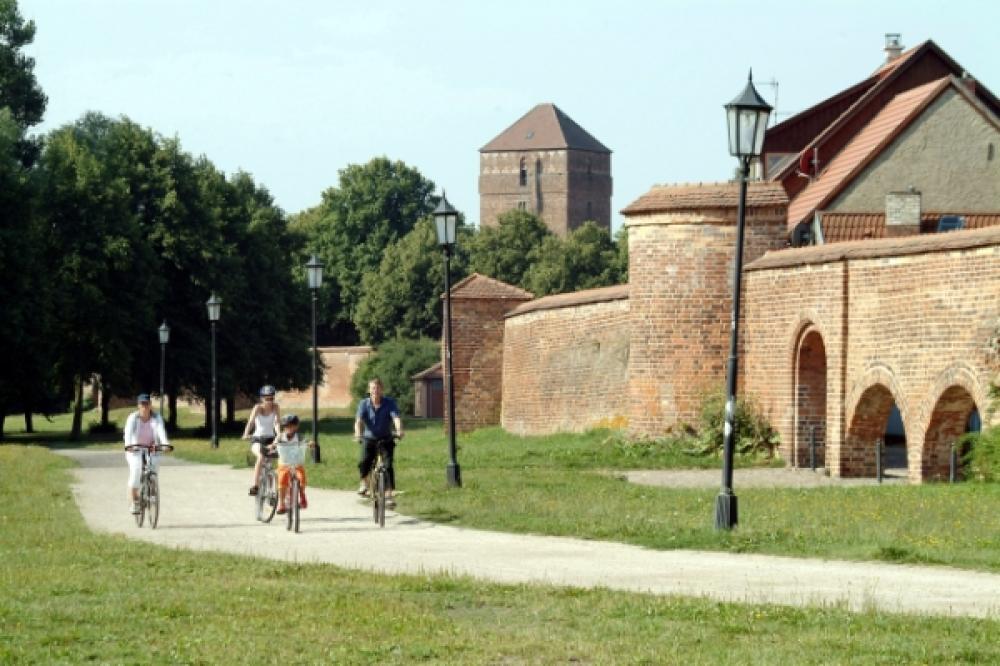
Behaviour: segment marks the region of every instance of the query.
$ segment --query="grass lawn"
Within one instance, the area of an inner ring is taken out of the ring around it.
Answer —
[[[487,585],[452,577],[382,576],[350,572],[326,565],[300,565],[169,549],[88,532],[69,493],[69,462],[40,447],[0,445],[0,663],[413,663],[572,663],[799,664],[998,663],[997,621],[853,613],[838,608],[803,609],[528,586]],[[13,472],[31,483],[14,480]]]
[[[717,533],[713,526],[716,489],[671,489],[632,485],[604,472],[616,469],[702,467],[719,468],[716,459],[689,456],[675,450],[648,449],[619,445],[608,432],[520,438],[493,427],[458,437],[464,487],[458,491],[445,489],[447,444],[439,421],[407,420],[407,436],[397,450],[398,483],[403,491],[398,511],[433,521],[504,531],[573,536],[625,542],[661,549],[686,548],[948,565],[985,570],[1000,571],[1000,484],[937,484],[798,489],[740,488],[739,469],[734,477],[740,512],[740,527],[731,533]],[[356,487],[357,447],[351,440],[352,422],[346,417],[321,419],[322,464],[309,467],[310,484],[344,489]],[[233,436],[222,438],[219,450],[208,449],[206,438],[192,439],[175,437],[180,457],[245,466],[247,445]],[[301,430],[309,434],[311,426],[307,421]],[[121,424],[126,413],[115,414]]]

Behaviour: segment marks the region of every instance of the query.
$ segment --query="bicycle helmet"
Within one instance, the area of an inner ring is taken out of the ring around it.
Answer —
[[[260,389],[259,394],[261,397],[270,396],[274,396],[276,392],[274,385],[265,385]]]
[[[288,414],[283,416],[281,420],[281,425],[284,426],[291,424],[298,425],[299,423],[299,417],[294,414]]]

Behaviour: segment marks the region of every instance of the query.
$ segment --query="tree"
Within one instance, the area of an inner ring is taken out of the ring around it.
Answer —
[[[378,270],[365,275],[362,284],[362,292],[355,319],[361,339],[367,344],[376,344],[392,338],[415,338],[424,336],[435,339],[441,337],[442,317],[442,296],[444,284],[442,251],[438,243],[433,218],[425,217],[419,221],[412,231],[386,249]],[[467,275],[468,247],[473,234],[460,218],[456,248],[451,260],[451,274],[453,283]]]
[[[33,42],[35,31],[34,21],[25,21],[19,12],[16,0],[0,0],[0,107],[8,108],[15,123],[25,130],[39,123],[42,119],[47,100],[34,75],[34,59],[23,54],[22,49]],[[39,144],[22,135],[16,142],[16,152],[23,165],[30,166],[38,156]]]
[[[319,211],[309,211],[298,216],[296,229],[307,236],[308,250],[315,253],[325,263],[327,277],[321,296],[324,326],[341,342],[352,342],[358,337],[354,322],[361,297],[363,275],[377,270],[387,247],[413,229],[419,219],[429,214],[433,207],[434,184],[415,169],[401,162],[378,157],[363,165],[350,165],[339,172],[339,184],[324,191]]]
[[[402,414],[413,414],[415,398],[411,376],[440,361],[441,348],[438,342],[429,339],[407,340],[390,340],[378,347],[375,353],[360,363],[351,380],[351,394],[357,402],[366,396],[368,382],[375,377],[380,378],[384,385],[386,395],[393,397],[396,401]]]
[[[483,226],[471,242],[469,262],[470,272],[477,272],[513,285],[524,287],[528,270],[538,258],[543,241],[553,236],[542,221],[534,214],[519,210],[511,210],[498,216],[498,226]]]
[[[565,240],[552,236],[545,238],[537,253],[538,260],[528,269],[524,287],[538,296],[575,291],[619,284],[623,279],[618,265],[620,261],[619,248],[606,231],[592,222],[588,222],[569,234]]]

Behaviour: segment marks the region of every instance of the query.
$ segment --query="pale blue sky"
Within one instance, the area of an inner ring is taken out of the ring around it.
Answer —
[[[165,135],[178,135],[187,151],[206,155],[225,172],[244,169],[269,188],[279,205],[291,213],[316,204],[341,167],[382,155],[408,162],[449,192],[449,200],[478,223],[478,149],[538,102],[554,102],[613,151],[614,211],[618,211],[655,183],[725,180],[735,165],[727,153],[722,105],[740,92],[751,65],[757,81],[779,81],[778,111],[785,114],[803,109],[864,78],[883,62],[884,32],[900,32],[906,48],[931,38],[986,86],[1000,94],[1000,57],[996,39],[1000,2],[777,2],[588,1],[406,2],[288,0],[20,0],[21,13],[36,21],[36,73],[49,99],[43,131],[72,121],[88,110],[126,116]],[[773,103],[774,89],[761,84],[761,93]]]

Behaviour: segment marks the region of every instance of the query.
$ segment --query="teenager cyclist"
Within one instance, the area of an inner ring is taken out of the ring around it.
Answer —
[[[383,395],[384,388],[381,380],[377,377],[368,381],[369,397],[362,400],[358,406],[354,428],[355,436],[360,445],[359,469],[361,482],[358,493],[365,496],[369,491],[366,479],[374,463],[381,445],[388,472],[387,508],[395,508],[394,492],[395,482],[393,459],[395,444],[393,437],[393,427],[397,438],[403,438],[403,428],[400,414],[397,404],[392,398]]]
[[[279,432],[280,415],[280,407],[275,400],[275,387],[271,385],[264,385],[259,392],[261,401],[253,407],[247,422],[243,435],[243,439],[251,439],[251,450],[256,457],[249,493],[252,497],[257,494],[262,458],[262,447],[271,444]]]

